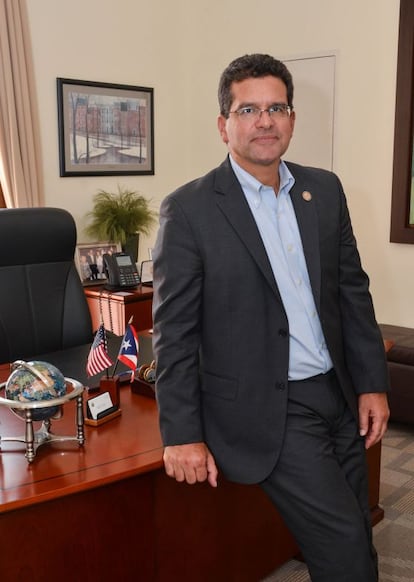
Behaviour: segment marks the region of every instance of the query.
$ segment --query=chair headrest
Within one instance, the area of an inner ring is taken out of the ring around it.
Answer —
[[[21,265],[55,262],[69,261],[73,260],[76,243],[76,226],[73,218],[70,213],[63,209],[42,207],[40,208],[0,209],[0,266]]]

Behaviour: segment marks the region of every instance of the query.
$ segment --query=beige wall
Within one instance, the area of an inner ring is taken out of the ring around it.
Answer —
[[[226,153],[216,131],[216,90],[219,74],[232,58],[248,52],[268,52],[282,59],[330,52],[336,54],[334,168],[344,184],[364,266],[369,273],[378,319],[383,322],[414,326],[413,292],[414,284],[414,245],[389,244],[389,225],[392,173],[393,136],[399,0],[289,0],[264,0],[254,3],[236,0],[154,0],[143,2],[139,0],[70,0],[27,0],[30,22],[42,133],[41,138],[45,178],[46,204],[68,208],[78,222],[78,242],[86,241],[82,231],[85,213],[90,209],[92,196],[100,188],[116,188],[117,183],[133,187],[152,199],[155,209],[166,194],[183,182],[196,177],[220,161]],[[59,178],[55,78],[63,77],[154,87],[155,107],[155,176]],[[141,245],[140,258],[146,258],[147,248],[153,245],[155,233]]]

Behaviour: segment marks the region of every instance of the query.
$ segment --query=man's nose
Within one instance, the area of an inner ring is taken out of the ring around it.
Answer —
[[[258,118],[256,124],[260,127],[269,127],[273,125],[273,119],[267,109],[263,109],[261,110],[260,110]]]

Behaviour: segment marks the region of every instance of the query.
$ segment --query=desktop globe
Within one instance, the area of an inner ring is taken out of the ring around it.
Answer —
[[[7,381],[5,388],[5,394],[7,399],[25,403],[32,403],[50,400],[64,396],[66,393],[66,384],[64,376],[56,367],[49,363],[42,361],[15,361],[12,366],[12,371]],[[52,406],[35,409],[33,407],[31,416],[34,421],[42,421],[50,418],[58,412],[60,406]],[[23,419],[25,416],[25,409],[12,408],[13,412]]]

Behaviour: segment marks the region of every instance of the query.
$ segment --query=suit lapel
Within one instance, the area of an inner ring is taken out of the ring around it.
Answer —
[[[240,185],[235,176],[229,162],[225,161],[217,171],[215,187],[217,194],[217,204],[249,253],[250,254],[278,299],[282,303],[280,295],[266,251],[254,219],[252,215]]]
[[[291,197],[295,212],[302,241],[303,248],[311,285],[318,310],[320,306],[321,268],[320,259],[319,236],[319,224],[317,210],[317,192],[313,191],[311,185],[307,184],[296,171],[290,167],[290,169],[295,178],[295,183],[290,192]]]
[[[278,299],[283,304],[263,242],[240,185],[235,176],[228,159],[217,170],[215,186],[217,194],[217,203],[220,208],[259,268]],[[288,164],[290,170],[295,179],[295,183],[290,192],[302,241],[303,249],[315,301],[318,311],[320,306],[321,272],[319,237],[319,223],[317,211],[317,192],[312,192],[312,186],[304,181],[299,167]],[[304,195],[304,192],[309,192],[310,196]]]

